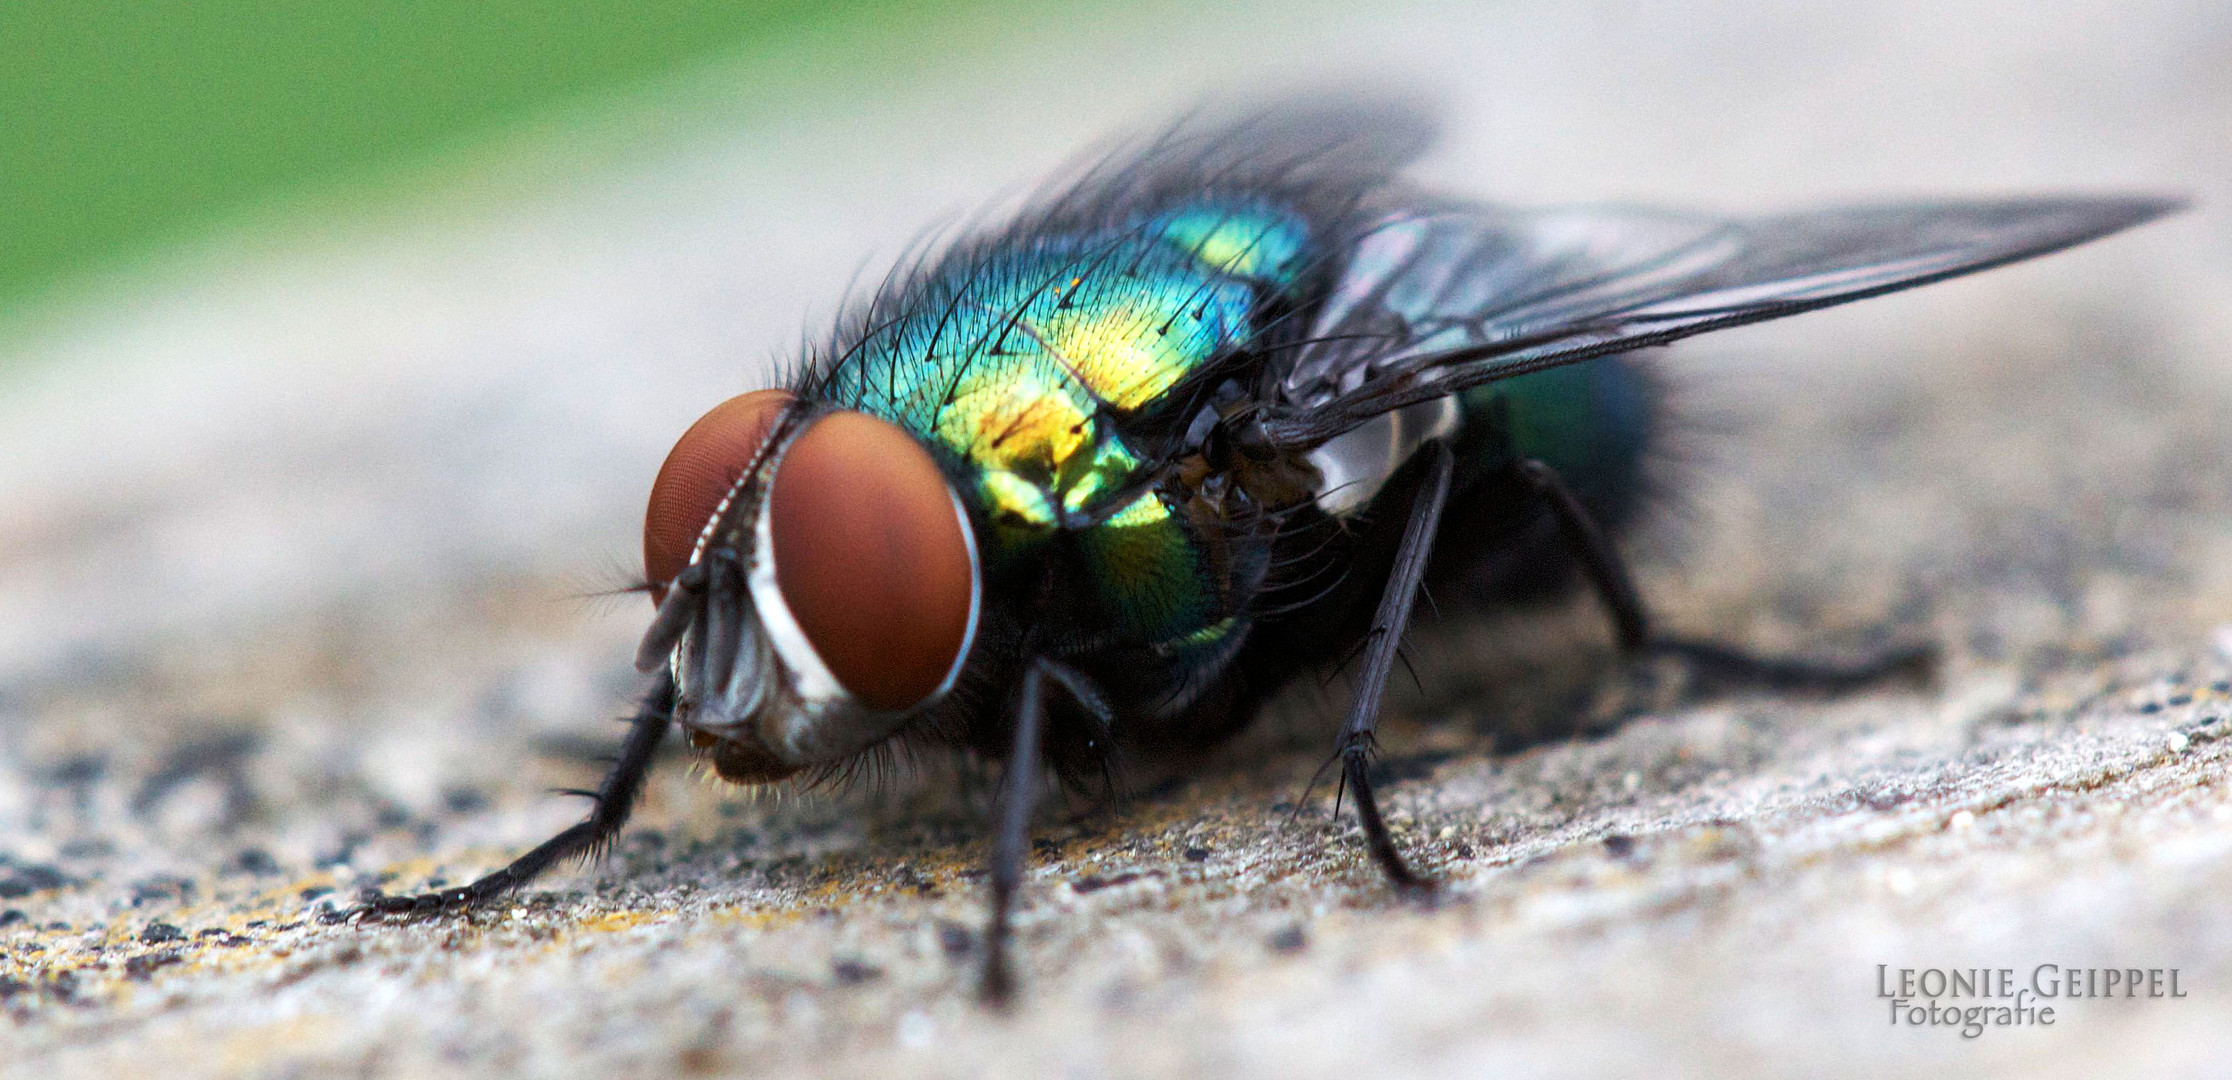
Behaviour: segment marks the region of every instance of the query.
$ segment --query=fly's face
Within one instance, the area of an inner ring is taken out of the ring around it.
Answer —
[[[914,438],[888,422],[858,412],[810,407],[782,391],[760,391],[723,402],[693,425],[671,451],[652,489],[645,524],[645,570],[660,608],[637,662],[647,669],[668,665],[680,690],[675,712],[726,779],[748,783],[771,782],[812,767],[841,761],[894,735],[908,720],[941,699],[955,683],[975,637],[982,587],[974,535],[966,510],[929,454]]]

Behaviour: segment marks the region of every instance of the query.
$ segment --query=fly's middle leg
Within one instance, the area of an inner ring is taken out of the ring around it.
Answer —
[[[1419,451],[1426,459],[1426,473],[1414,499],[1401,543],[1367,638],[1365,667],[1338,748],[1342,789],[1353,792],[1359,820],[1371,855],[1399,891],[1422,892],[1431,888],[1431,881],[1412,870],[1402,857],[1381,814],[1368,776],[1380,703],[1398,655],[1449,495],[1455,456],[1445,442],[1435,440]]]

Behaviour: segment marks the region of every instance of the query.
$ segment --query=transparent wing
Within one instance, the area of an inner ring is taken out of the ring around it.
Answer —
[[[2108,235],[2180,208],[2180,200],[2142,197],[2061,197],[1871,206],[1746,219],[1723,219],[1640,210],[1594,208],[1525,212],[1476,207],[1395,212],[1364,234],[1312,327],[1309,346],[1299,350],[1262,415],[1263,435],[1276,445],[1313,446],[1380,413],[1543,368],[1856,300],[2041,255]]]

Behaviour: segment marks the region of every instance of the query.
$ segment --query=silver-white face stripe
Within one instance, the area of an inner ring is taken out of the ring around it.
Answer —
[[[958,525],[964,538],[965,550],[971,577],[970,606],[963,640],[948,672],[934,691],[917,708],[936,702],[950,692],[957,681],[973,645],[979,622],[982,596],[982,572],[973,528],[965,507],[958,495],[948,485]]]
[[[851,698],[810,644],[782,596],[777,580],[769,511],[773,479],[771,472],[766,481],[770,492],[761,498],[754,528],[754,546],[747,578],[753,609],[789,676],[794,692],[809,705],[848,703]]]
[[[946,484],[946,495],[953,497],[953,518],[962,528],[962,545],[969,553],[969,626],[962,630],[962,649],[953,655],[953,666],[946,670],[946,675],[918,708],[953,692],[953,683],[959,683],[964,665],[969,662],[969,649],[975,645],[975,624],[984,609],[984,570],[975,559],[975,528],[969,524],[969,507],[962,507],[962,497],[950,484]]]

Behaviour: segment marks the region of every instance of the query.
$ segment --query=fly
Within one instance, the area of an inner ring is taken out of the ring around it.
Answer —
[[[588,818],[471,885],[415,896],[370,895],[360,912],[404,915],[480,905],[612,840],[627,822],[659,742],[678,724],[720,777],[745,785],[818,778],[890,746],[947,748],[1006,763],[992,845],[983,993],[997,1002],[1013,993],[1008,926],[1045,770],[1073,786],[1109,776],[1122,755],[1193,752],[1241,729],[1261,701],[1300,673],[1361,655],[1361,677],[1331,758],[1374,861],[1400,891],[1431,889],[1390,836],[1369,778],[1379,704],[1422,583],[1442,597],[1491,602],[1577,579],[1599,596],[1624,653],[1660,646],[1779,682],[1851,682],[1870,673],[1748,659],[1733,649],[1658,640],[1614,542],[1640,509],[1644,460],[1660,434],[1660,399],[1640,350],[1716,329],[1783,317],[2030,258],[2106,236],[2178,209],[2174,198],[2065,196],[1890,204],[1737,219],[1615,207],[1517,210],[1423,193],[1398,175],[1430,142],[1431,124],[1405,111],[1288,106],[1225,125],[1191,122],[1092,166],[1004,226],[900,265],[786,381],[718,404],[682,436],[654,481],[644,527],[645,581],[657,608],[636,660],[652,683]]]

